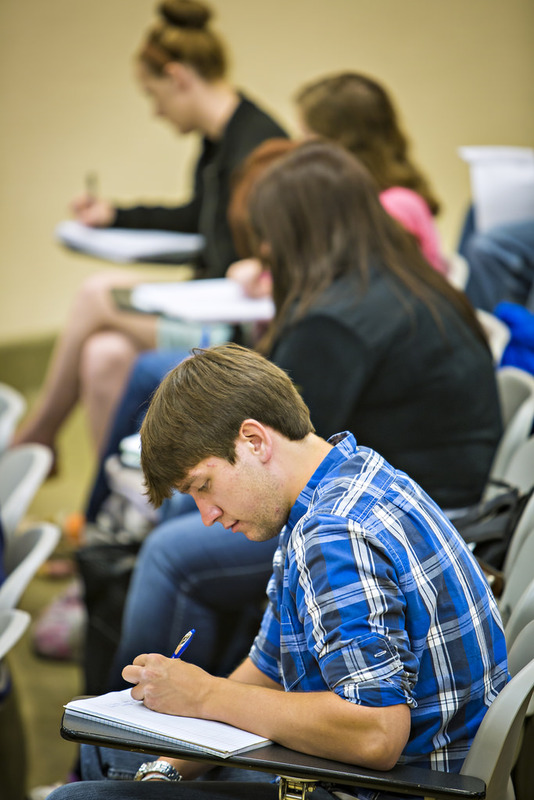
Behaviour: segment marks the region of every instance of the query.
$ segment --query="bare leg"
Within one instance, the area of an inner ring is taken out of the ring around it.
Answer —
[[[129,374],[134,362],[140,351],[128,336],[116,331],[104,331],[94,335],[87,340],[82,352],[80,370],[80,399],[86,410],[90,431],[97,453],[101,452],[106,443],[109,427],[118,403],[121,397]]]
[[[117,286],[132,286],[137,282],[135,277],[118,272],[96,273],[85,281],[76,297],[66,326],[58,340],[41,394],[34,411],[14,438],[14,443],[40,442],[53,448],[57,432],[80,397],[80,383],[79,374],[83,349],[87,342],[94,334],[104,331],[116,331],[122,334],[138,352],[156,347],[156,316],[125,312],[117,309],[110,295],[110,288]]]

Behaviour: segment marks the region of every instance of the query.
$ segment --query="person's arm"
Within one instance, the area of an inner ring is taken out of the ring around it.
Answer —
[[[195,666],[177,659],[170,659],[158,654],[143,654],[123,670],[124,679],[135,684],[131,695],[149,708],[165,713],[217,720],[259,734],[290,748],[311,754],[377,769],[389,769],[396,763],[408,739],[410,728],[410,713],[406,704],[383,707],[372,707],[353,704],[330,691],[318,692],[285,692],[247,659],[229,679],[214,677]]]
[[[119,207],[104,199],[87,195],[81,195],[73,200],[70,205],[70,210],[78,222],[91,227],[105,227],[173,231],[187,233],[197,233],[200,210],[200,201],[196,196],[188,203],[178,206],[151,206],[141,205],[129,207]]]
[[[237,667],[229,677],[229,680],[233,680],[241,682],[245,684],[260,685],[281,691],[282,687],[267,677],[260,670],[259,671],[248,657],[241,665]],[[205,773],[210,767],[206,767],[206,764],[190,760],[174,759],[167,756],[162,756],[158,760],[169,763],[182,775],[184,779],[191,780]],[[154,772],[154,776],[149,779],[153,780],[158,780],[158,774]]]
[[[194,197],[190,202],[179,206],[154,206],[140,205],[126,208],[118,207],[111,227],[123,228],[172,231],[186,233],[198,233],[200,209],[200,198]]]

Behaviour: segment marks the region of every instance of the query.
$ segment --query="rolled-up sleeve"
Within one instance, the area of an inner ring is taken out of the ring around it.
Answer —
[[[353,522],[323,519],[321,523],[295,530],[293,535],[289,584],[294,588],[295,612],[303,628],[306,650],[313,655],[326,687],[349,701],[370,706],[384,706],[406,703],[413,708],[417,704],[412,694],[418,677],[419,662],[412,651],[408,634],[405,628],[405,599],[399,586],[399,576],[391,556],[370,533]],[[311,662],[307,662],[307,671],[311,670]]]

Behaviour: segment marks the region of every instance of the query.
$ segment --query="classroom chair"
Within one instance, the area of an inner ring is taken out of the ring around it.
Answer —
[[[9,538],[5,540],[4,562],[6,574],[6,579],[0,587],[0,611],[15,608],[27,586],[41,565],[52,553],[60,540],[61,532],[59,527],[51,523],[42,523],[37,526]]]
[[[22,394],[12,387],[4,383],[0,383],[0,453],[7,449],[10,444],[18,422],[26,408],[27,404]]]
[[[499,442],[490,470],[488,483],[485,493],[485,497],[492,497],[500,491],[494,482],[503,481],[507,468],[512,457],[519,446],[528,439],[532,432],[534,421],[534,376],[524,371],[514,367],[502,367],[496,371],[496,376],[500,399],[503,424],[503,433]]]
[[[39,444],[25,444],[11,448],[0,454],[0,516],[6,540],[13,536],[19,523],[26,512],[36,493],[48,475],[53,461],[52,451],[46,446]]]

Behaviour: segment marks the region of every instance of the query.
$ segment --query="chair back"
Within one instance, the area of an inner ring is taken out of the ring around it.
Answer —
[[[30,622],[30,616],[27,612],[20,609],[11,608],[7,610],[0,610],[0,661],[4,658],[21,637],[27,628]]]
[[[530,435],[526,440],[522,442],[512,454],[504,472],[503,479],[506,483],[519,488],[521,492],[528,492],[534,485],[534,436]]]
[[[509,572],[505,573],[504,588],[498,603],[502,618],[506,626],[523,593],[529,585],[533,577],[534,567],[534,528],[531,528],[525,537],[511,566]]]
[[[505,366],[500,368],[496,372],[496,377],[501,409],[503,425],[506,428],[521,405],[524,401],[534,394],[534,377],[529,373],[519,368],[511,366]]]
[[[40,566],[52,553],[60,540],[61,532],[58,526],[51,523],[41,523],[40,525],[18,534],[6,541],[4,560],[7,577],[0,587],[0,610],[14,608],[28,585]]]
[[[26,401],[21,393],[12,387],[4,383],[0,383],[0,453],[7,449],[11,441],[18,422],[26,408]]]
[[[519,674],[520,671],[534,659],[534,618],[531,618],[521,629],[509,647],[508,658],[508,666],[510,674],[513,677]]]
[[[41,444],[24,444],[9,449],[0,455],[0,515],[6,540],[12,536],[38,490],[48,475],[52,464],[53,457],[51,449]]]
[[[518,636],[521,632],[530,622],[534,620],[534,577],[524,591],[513,609],[505,626],[505,633],[507,646],[509,653]]]
[[[503,572],[505,576],[509,575],[519,552],[524,542],[528,535],[534,528],[534,495],[528,501],[517,524],[509,543],[503,565]]]
[[[462,291],[465,290],[469,275],[469,264],[464,256],[457,252],[453,252],[448,254],[446,259],[448,268],[447,273],[447,278],[454,287]]]
[[[494,456],[489,475],[489,480],[505,480],[506,472],[510,462],[519,447],[530,437],[534,422],[534,393],[522,402],[511,419],[505,427]]]
[[[510,776],[515,762],[525,717],[534,686],[534,661],[531,661],[519,671],[502,690],[488,709],[476,734],[461,770],[461,774],[477,777],[486,782],[486,800],[505,800],[509,795]]]

